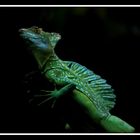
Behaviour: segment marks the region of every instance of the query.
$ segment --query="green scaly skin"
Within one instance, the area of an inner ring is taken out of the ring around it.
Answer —
[[[71,63],[68,61],[63,61],[57,57],[57,56],[54,51],[54,49],[57,43],[61,38],[61,36],[57,33],[53,33],[45,32],[40,28],[33,26],[33,27],[25,29],[21,29],[19,30],[21,37],[30,43],[29,48],[32,53],[37,61],[42,74],[44,74],[46,78],[54,84],[63,86],[63,88],[59,90],[56,90],[50,94],[51,96],[56,98],[56,99],[69,91],[72,91],[72,97],[83,107],[86,112],[93,120],[95,122],[102,126],[107,132],[121,132],[119,133],[128,132],[134,132],[135,128],[130,125],[121,119],[117,117],[110,114],[109,110],[114,107],[113,103],[109,109],[106,104],[101,102],[104,102],[104,100],[96,95],[95,95],[91,93],[97,92],[98,87],[97,86],[95,91],[95,89],[90,87],[87,83],[87,81],[82,82],[79,80],[81,80],[69,67]],[[104,84],[104,80],[100,80],[98,84],[102,86],[103,83],[106,89],[107,87],[109,92],[113,92],[112,91],[108,85]],[[78,64],[72,63],[73,66],[78,66],[84,70],[86,69],[79,65]],[[109,94],[109,97],[115,98],[113,94]],[[77,76],[77,80],[74,79],[75,76]],[[96,77],[100,79],[100,77],[95,75]],[[102,90],[105,91],[107,90]]]

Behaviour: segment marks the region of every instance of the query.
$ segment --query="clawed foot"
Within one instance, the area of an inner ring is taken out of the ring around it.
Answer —
[[[46,97],[48,98],[44,100],[40,103],[37,105],[40,105],[52,99],[53,99],[53,102],[51,106],[53,108],[57,98],[57,92],[58,92],[56,88],[54,89],[56,90],[51,91],[43,90],[39,90],[45,94],[34,95],[34,97]]]
[[[57,90],[55,85],[55,89],[52,91],[42,90],[40,91],[46,94],[34,95],[34,97],[48,97],[48,98],[44,100],[40,103],[37,105],[40,105],[52,99],[53,99],[53,103],[51,107],[53,108],[56,101],[59,97],[63,96],[63,95],[68,93],[74,89],[75,89],[75,85],[71,84],[67,84],[69,85],[66,85],[60,89],[58,90]]]

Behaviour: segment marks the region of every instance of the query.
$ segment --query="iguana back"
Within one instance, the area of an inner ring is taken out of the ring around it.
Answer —
[[[102,79],[99,75],[97,75],[92,71],[81,65],[75,62],[69,61],[63,61],[56,57],[57,58],[53,57],[46,63],[46,66],[44,70],[44,72],[47,78],[51,81],[57,84],[57,85],[61,85],[72,84],[76,85],[76,89],[80,91],[90,99],[95,106],[97,110],[99,110],[102,114],[103,116],[107,116],[111,108],[112,109],[114,107],[115,103],[115,97],[114,91],[109,84],[106,83],[106,80]]]

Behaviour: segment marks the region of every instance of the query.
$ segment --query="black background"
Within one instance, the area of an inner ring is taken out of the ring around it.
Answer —
[[[0,8],[0,52],[1,76],[0,104],[0,132],[65,132],[61,123],[60,118],[50,110],[45,112],[45,109],[29,105],[27,101],[28,96],[26,92],[26,87],[23,83],[24,75],[33,70],[37,69],[37,64],[28,52],[24,46],[25,45],[23,41],[19,36],[18,30],[23,27],[29,27],[35,25],[42,27],[46,31],[53,32],[57,32],[62,35],[62,39],[58,44],[56,48],[56,52],[61,59],[75,61],[87,67],[107,80],[109,84],[111,84],[114,89],[117,96],[116,107],[110,112],[113,114],[127,121],[136,128],[136,132],[140,132],[139,119],[140,118],[139,111],[139,61],[140,57],[139,53],[140,33],[140,23],[139,19],[140,15],[140,8],[16,8]],[[71,132],[79,132],[80,130],[75,130]],[[38,86],[42,86],[40,82]],[[34,86],[30,87],[34,89]],[[62,112],[56,112],[59,114]]]

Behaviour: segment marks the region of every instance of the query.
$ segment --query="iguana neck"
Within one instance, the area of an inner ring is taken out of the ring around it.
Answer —
[[[46,65],[47,61],[51,59],[57,59],[55,58],[59,59],[58,58],[56,54],[53,49],[48,50],[50,51],[43,52],[33,51],[32,49],[32,52],[38,64],[39,68],[39,69],[43,69],[44,65]]]
[[[56,62],[60,60],[59,58],[54,51],[50,54],[49,53],[49,57],[48,55],[42,64],[41,66],[40,64],[41,71],[44,72],[45,72],[46,66],[48,68],[52,66],[48,65],[53,62]]]

